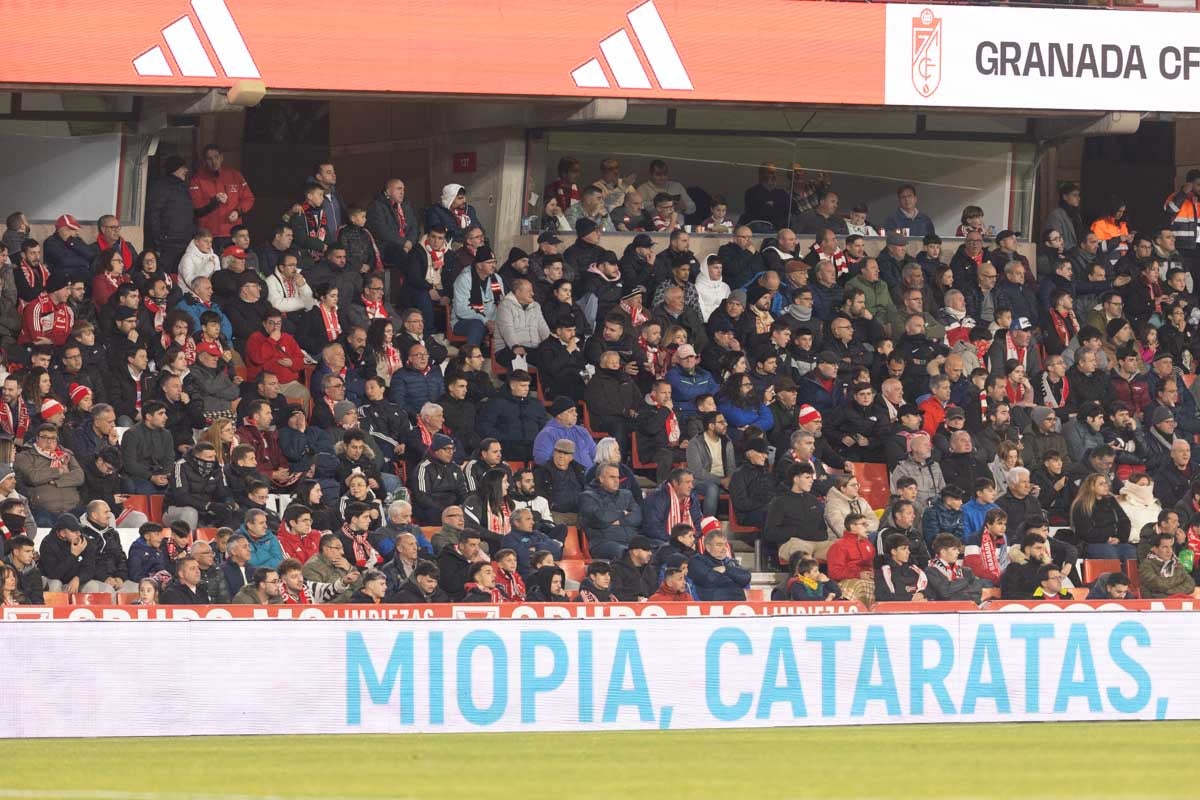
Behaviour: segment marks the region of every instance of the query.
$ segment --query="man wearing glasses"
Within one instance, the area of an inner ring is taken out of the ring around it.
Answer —
[[[60,447],[58,432],[54,425],[47,423],[39,426],[33,445],[18,452],[14,460],[14,468],[20,485],[27,488],[28,501],[39,526],[47,527],[53,524],[60,514],[76,512],[81,506],[79,487],[84,483],[84,473],[78,461],[71,452]]]
[[[345,309],[348,327],[358,326],[365,330],[369,329],[371,321],[378,319],[387,319],[392,321],[394,330],[399,331],[402,325],[400,316],[385,298],[384,282],[382,276],[375,274],[364,277],[362,294],[352,299]]]
[[[252,582],[246,584],[232,599],[232,603],[237,604],[266,605],[282,604],[281,591],[282,581],[275,570],[263,568],[259,568],[255,573]]]
[[[97,221],[98,236],[95,242],[100,251],[117,250],[121,255],[127,270],[132,268],[138,254],[136,250],[121,234],[122,227],[118,218],[113,215],[103,215]]]

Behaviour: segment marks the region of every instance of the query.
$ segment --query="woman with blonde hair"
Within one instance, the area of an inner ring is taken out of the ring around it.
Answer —
[[[1108,477],[1095,472],[1083,480],[1071,508],[1071,525],[1078,539],[1085,544],[1085,558],[1136,560],[1136,547],[1129,542],[1131,524],[1130,519],[1112,494]]]
[[[203,441],[212,444],[216,451],[217,463],[223,465],[227,462],[231,451],[238,443],[235,433],[235,427],[232,420],[225,418],[217,418],[210,425],[198,438],[198,442]]]
[[[1007,476],[1008,472],[1016,467],[1024,466],[1021,459],[1019,446],[1014,442],[1005,440],[998,444],[995,458],[989,465],[990,472],[995,484],[997,493],[1001,495],[1006,494],[1008,487],[1008,481]]]

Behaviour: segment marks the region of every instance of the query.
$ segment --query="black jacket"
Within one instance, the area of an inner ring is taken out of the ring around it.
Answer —
[[[212,503],[232,504],[233,500],[225,481],[225,477],[221,465],[214,462],[202,469],[194,455],[190,454],[175,463],[167,493],[167,507],[192,507],[203,515]],[[227,517],[227,512],[220,515]]]
[[[410,579],[399,588],[396,592],[385,597],[385,601],[390,603],[411,604],[421,604],[444,603],[450,602],[450,596],[439,586],[434,588],[433,592],[426,595],[414,581]]]
[[[118,362],[108,374],[108,393],[109,401],[118,417],[125,416],[132,420],[136,418],[138,412],[136,405],[138,385],[140,385],[143,402],[150,398],[152,387],[149,370],[144,370],[136,385],[124,361],[124,352],[113,358]]]
[[[548,420],[549,416],[545,408],[532,392],[523,399],[515,399],[506,383],[497,396],[489,400],[477,417],[477,426],[480,436],[497,438],[506,450],[510,449],[510,443],[521,443],[530,446],[538,433]]]
[[[153,182],[149,188],[146,210],[146,241],[159,248],[166,246],[186,246],[196,229],[193,207],[186,182],[173,175],[165,175]],[[133,265],[126,265],[127,270]]]
[[[199,605],[210,604],[211,601],[203,584],[199,584],[195,590],[191,589],[177,579],[173,579],[161,593],[159,602],[164,605]]]
[[[458,551],[455,546],[451,545],[443,548],[436,559],[440,570],[439,586],[452,601],[461,601],[465,595],[465,585],[467,581],[470,564]]]
[[[79,576],[81,585],[94,576],[94,560],[96,552],[90,541],[85,549],[78,555],[71,555],[69,543],[53,534],[48,534],[40,543],[38,567],[47,580],[58,580],[65,583]]]
[[[551,336],[538,347],[536,355],[539,380],[543,381],[543,393],[547,400],[555,396],[564,395],[576,401],[583,399],[585,392],[584,383],[581,374],[587,363],[582,344],[573,352],[569,352],[558,337]]]
[[[747,462],[736,467],[731,476],[729,488],[730,497],[734,508],[738,513],[765,511],[777,492],[775,480],[766,466],[756,467]]]
[[[631,378],[622,370],[609,370],[597,368],[597,372],[587,384],[584,397],[592,417],[603,416],[624,417],[627,410],[637,409],[642,404],[639,391]]]
[[[467,487],[465,477],[460,467],[453,463],[443,463],[434,459],[426,459],[419,464],[414,474],[410,476],[411,500],[418,518],[425,524],[435,524],[440,520],[441,510],[450,505],[461,505],[467,495]]]
[[[98,530],[85,516],[81,521],[81,531],[89,540],[89,550],[93,550],[95,554],[92,562],[91,579],[103,581],[111,577],[128,579],[127,558],[117,530],[111,526]]]
[[[827,528],[821,503],[813,493],[797,493],[789,491],[777,495],[769,504],[763,530],[763,541],[777,545],[782,544],[794,537],[808,541],[821,542],[828,538]]]
[[[641,567],[634,566],[628,552],[610,564],[612,576],[610,590],[617,599],[626,602],[636,602],[640,598],[648,598],[655,593],[659,585],[657,573],[652,564],[648,563]]]

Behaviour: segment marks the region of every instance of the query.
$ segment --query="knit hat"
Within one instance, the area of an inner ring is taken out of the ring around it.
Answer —
[[[451,437],[441,433],[437,433],[432,438],[430,447],[430,451],[435,451],[454,446],[454,441]]]
[[[568,397],[560,395],[555,397],[549,410],[551,416],[556,417],[565,412],[576,408],[574,401]]]
[[[47,420],[58,414],[63,414],[66,410],[62,403],[52,398],[46,398],[42,403],[40,409],[40,414],[43,420]]]
[[[714,531],[719,531],[721,528],[721,523],[717,518],[709,516],[701,519],[699,535],[702,536]]]
[[[1166,421],[1174,419],[1173,413],[1166,406],[1157,406],[1152,415],[1152,425],[1158,425]]]
[[[762,286],[757,284],[749,288],[746,293],[746,297],[749,305],[753,306],[760,299],[770,293],[769,290]]]
[[[621,297],[622,301],[631,299],[636,296],[644,294],[645,290],[643,286],[639,285],[634,285],[630,290],[624,293]]]
[[[52,532],[64,530],[81,531],[81,526],[77,517],[68,513],[63,513],[57,517],[52,528]]]
[[[1043,425],[1047,418],[1055,416],[1055,412],[1049,408],[1044,406],[1040,406],[1033,409],[1031,413],[1031,416],[1035,426],[1040,427]]]
[[[747,305],[747,294],[745,290],[741,289],[738,289],[731,292],[728,299],[738,303],[744,306]]]
[[[69,389],[69,396],[72,403],[77,407],[84,399],[92,394],[92,390],[87,386],[76,383],[71,383]]]
[[[1105,329],[1106,337],[1111,340],[1116,334],[1129,324],[1127,320],[1123,318],[1116,318],[1108,322]]]
[[[759,438],[755,438],[748,441],[745,445],[744,450],[757,452],[765,455],[769,453],[769,448],[765,439]]]
[[[63,272],[55,272],[50,274],[45,287],[47,293],[53,293],[67,287],[71,282],[67,273]]]
[[[335,420],[340,420],[347,414],[355,411],[357,406],[352,402],[347,400],[343,400],[336,403],[333,408]]]
[[[628,545],[628,550],[642,550],[652,552],[657,549],[656,545],[647,537],[640,535],[635,535],[630,541]]]
[[[177,155],[173,155],[166,158],[163,163],[163,168],[164,174],[168,175],[175,172],[186,165],[186,161],[181,157]]]
[[[478,264],[490,261],[494,261],[496,258],[491,249],[485,245],[478,248],[474,256],[473,263]]]
[[[805,425],[814,422],[822,421],[822,416],[819,411],[809,404],[804,404],[799,409],[797,419],[799,425]]]
[[[583,238],[598,230],[599,227],[596,222],[586,217],[582,217],[575,223],[575,230],[578,237]]]

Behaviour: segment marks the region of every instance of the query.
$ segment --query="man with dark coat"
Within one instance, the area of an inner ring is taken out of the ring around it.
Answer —
[[[530,391],[531,377],[525,370],[516,370],[509,373],[506,384],[495,397],[489,400],[477,417],[477,430],[482,437],[490,437],[499,440],[505,453],[514,459],[528,459],[532,454],[532,442],[549,419],[546,409]]]
[[[201,569],[197,560],[190,556],[184,556],[176,561],[176,570],[175,577],[163,590],[158,601],[164,605],[205,605],[212,602],[208,595],[206,590],[201,584]]]
[[[612,577],[611,590],[613,595],[622,602],[644,602],[655,592],[659,584],[657,573],[651,563],[653,552],[657,549],[651,541],[645,537],[639,535],[632,538],[624,555],[610,563]]]
[[[196,229],[194,210],[188,190],[188,168],[184,159],[178,156],[170,156],[165,159],[162,176],[151,183],[148,193],[145,222],[145,241],[158,250],[159,271],[170,273],[174,272]],[[126,263],[126,270],[133,266]]]

